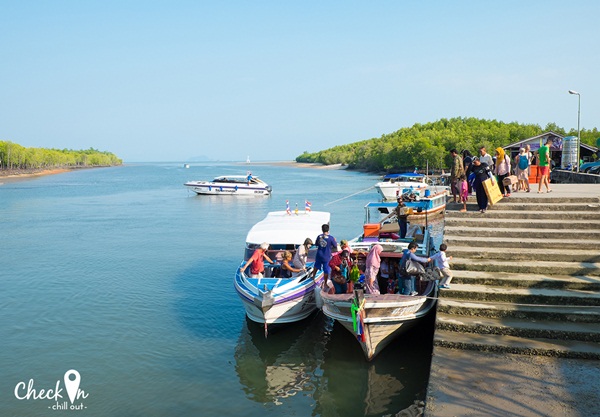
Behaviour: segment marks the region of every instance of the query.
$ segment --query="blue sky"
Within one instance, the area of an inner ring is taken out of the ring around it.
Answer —
[[[451,117],[472,117],[545,125],[551,121],[567,129],[577,127],[577,97],[566,93],[570,88],[581,93],[581,126],[587,128],[599,127],[600,104],[599,65],[600,31],[597,27],[600,5],[598,1],[319,1],[26,1],[0,1],[0,138],[29,147],[84,149],[93,148],[113,152],[126,161],[185,161],[202,155],[214,160],[291,160],[306,150],[310,152],[383,135],[405,127]]]

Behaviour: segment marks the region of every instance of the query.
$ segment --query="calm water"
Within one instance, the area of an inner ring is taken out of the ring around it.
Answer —
[[[339,170],[323,170],[262,165],[194,164],[186,170],[178,162],[86,170],[16,182],[0,179],[0,277],[0,416],[88,415],[93,416],[251,416],[278,415],[347,416],[379,415],[396,412],[424,397],[431,351],[431,330],[415,330],[388,347],[373,363],[366,363],[351,334],[319,315],[263,338],[262,329],[247,321],[231,280],[242,257],[245,236],[251,226],[273,210],[285,210],[285,199],[302,209],[305,198],[312,202],[313,209],[332,212],[331,232],[337,239],[352,238],[361,231],[364,203],[378,199],[374,189],[359,193],[373,185],[378,176]],[[242,198],[197,196],[183,187],[184,181],[206,179],[222,174],[244,174],[248,168],[275,188],[272,197]],[[71,406],[62,377],[72,368],[80,373],[80,397],[74,404],[83,404],[84,410],[52,410],[59,405]],[[54,389],[59,380],[62,399],[40,390]],[[32,378],[34,392],[27,398],[27,385]],[[328,204],[354,193],[352,197]]]

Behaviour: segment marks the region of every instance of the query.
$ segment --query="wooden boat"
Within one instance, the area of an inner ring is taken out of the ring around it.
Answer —
[[[355,289],[353,294],[329,294],[324,291],[320,293],[323,303],[323,313],[338,322],[349,331],[354,334],[364,353],[367,360],[370,361],[396,337],[416,324],[432,310],[436,302],[437,286],[435,281],[421,282],[421,290],[418,296],[409,296],[398,294],[382,294],[378,295],[364,294],[363,289]]]
[[[250,278],[241,268],[263,241],[271,244],[267,255],[273,260],[280,259],[284,251],[295,252],[296,248],[304,242],[306,238],[316,238],[321,232],[321,225],[329,223],[330,213],[318,211],[299,211],[296,215],[286,210],[267,213],[266,218],[254,225],[247,235],[244,259],[236,271],[234,282],[235,289],[243,303],[248,318],[257,323],[264,324],[266,333],[268,324],[279,324],[296,322],[305,319],[317,309],[315,289],[321,286],[323,279],[323,272],[319,271],[313,280],[312,275],[316,247],[309,251],[306,271],[289,278],[280,278],[280,265],[265,264],[264,278]]]
[[[413,296],[398,294],[365,294],[359,284],[351,294],[331,294],[321,290],[319,296],[323,313],[338,322],[349,331],[355,335],[368,361],[370,361],[396,337],[416,324],[434,308],[437,298],[437,282],[418,279],[415,286],[419,295]],[[392,232],[386,232],[381,228],[370,229],[369,226],[380,226],[380,224],[368,223],[364,225],[365,231],[361,236],[349,241],[352,255],[361,271],[365,270],[366,257],[372,245],[379,244],[384,248],[380,256],[383,262],[387,262],[389,266],[398,265],[401,258],[409,243],[414,240],[419,244],[416,254],[423,257],[427,257],[432,246],[428,226],[422,227],[413,236],[401,239]],[[372,203],[368,208],[375,208],[384,203]],[[387,289],[380,284],[380,288],[384,293]]]

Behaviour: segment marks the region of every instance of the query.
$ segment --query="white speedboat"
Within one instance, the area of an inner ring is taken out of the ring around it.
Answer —
[[[269,243],[270,247],[267,253],[272,260],[280,259],[284,251],[294,252],[308,238],[315,239],[321,232],[322,225],[329,223],[331,213],[316,211],[300,211],[296,214],[288,211],[269,212],[266,218],[254,225],[247,235],[244,257],[236,272],[234,282],[235,289],[242,301],[248,318],[257,323],[264,324],[266,333],[268,324],[290,323],[304,319],[317,309],[315,289],[320,287],[323,281],[323,273],[319,270],[314,279],[311,278],[316,247],[309,251],[306,271],[297,274],[291,278],[281,278],[280,264],[274,265],[265,262],[264,278],[252,278],[240,269],[263,241]]]
[[[375,184],[375,187],[377,191],[381,196],[383,200],[394,200],[406,190],[415,190],[428,187],[425,175],[414,173],[400,173],[398,174],[391,174],[385,175],[382,181]]]
[[[272,191],[272,187],[257,177],[253,176],[235,175],[228,175],[216,177],[211,181],[191,181],[184,184],[185,186],[190,188],[199,195],[270,195]]]

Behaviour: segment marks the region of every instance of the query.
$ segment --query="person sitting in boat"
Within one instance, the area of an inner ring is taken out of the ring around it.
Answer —
[[[400,271],[402,271],[402,266],[406,264],[407,260],[410,259],[417,262],[423,263],[427,263],[431,261],[431,258],[425,258],[414,255],[419,245],[415,242],[410,242],[407,249],[404,250],[402,258],[400,262]],[[402,294],[407,295],[414,296],[419,294],[416,290],[416,276],[412,276],[404,275],[400,272],[400,277],[402,281]]]
[[[334,255],[329,263],[331,270],[332,281],[336,294],[342,294],[348,292],[348,275],[352,266],[352,262],[350,258],[350,254],[348,250],[344,250],[339,253]]]
[[[265,260],[272,264],[275,264],[275,262],[269,258],[266,252],[269,247],[269,243],[263,242],[254,252],[241,269],[242,272],[245,272],[248,266],[251,264],[250,273],[250,278],[262,278],[264,270],[264,260]]]
[[[306,270],[306,268],[294,268],[290,263],[293,257],[290,251],[284,251],[281,267],[281,278],[290,278],[295,275]]]
[[[308,254],[310,249],[313,244],[313,242],[310,238],[306,238],[303,244],[298,247],[293,258],[292,264],[295,268],[304,269],[306,268],[307,258],[308,260]]]

